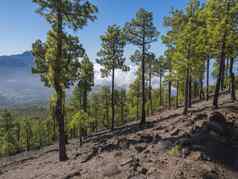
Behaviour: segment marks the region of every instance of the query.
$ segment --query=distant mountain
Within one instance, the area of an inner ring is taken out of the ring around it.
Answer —
[[[50,90],[44,86],[40,80],[39,76],[31,74],[31,70],[34,63],[33,57],[31,52],[28,51],[18,55],[0,56],[0,106],[3,107],[12,106],[20,104],[26,104],[39,103],[46,102],[50,93]]]
[[[18,55],[2,56],[0,56],[0,68],[9,67],[23,67],[21,68],[31,67],[33,64],[33,56],[31,52],[29,51],[27,51],[23,53]]]

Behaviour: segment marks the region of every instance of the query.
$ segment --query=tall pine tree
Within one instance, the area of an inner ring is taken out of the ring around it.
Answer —
[[[111,97],[112,117],[111,127],[112,131],[114,129],[115,121],[115,103],[114,98],[115,78],[115,71],[116,69],[120,69],[124,71],[128,71],[128,67],[125,64],[124,52],[124,48],[126,44],[124,33],[122,31],[119,26],[115,25],[113,25],[108,27],[106,34],[101,36],[101,42],[102,40],[101,48],[97,55],[98,55],[97,63],[101,65],[102,67],[101,71],[102,77],[107,77],[111,74]]]
[[[146,102],[145,93],[145,72],[146,54],[148,51],[150,47],[151,43],[155,42],[157,39],[159,35],[159,33],[153,23],[153,14],[143,9],[141,9],[136,13],[136,17],[126,24],[124,28],[126,36],[128,42],[140,48],[142,56],[141,61],[141,73],[142,81],[141,79],[142,87],[142,105],[141,122],[141,126],[144,126],[146,119],[145,106]]]
[[[41,74],[41,77],[48,87],[53,87],[55,91],[57,96],[55,108],[55,117],[58,122],[59,126],[59,160],[62,161],[67,160],[65,145],[65,138],[64,115],[64,95],[65,97],[64,89],[69,87],[71,85],[78,66],[76,60],[77,57],[82,56],[82,48],[79,44],[78,39],[69,35],[66,35],[63,31],[65,27],[72,28],[73,30],[77,30],[82,28],[86,25],[89,20],[95,20],[95,15],[93,14],[97,11],[96,7],[87,1],[77,0],[33,0],[34,3],[38,4],[37,12],[41,15],[45,17],[47,21],[51,24],[52,28],[48,35],[47,43],[45,44],[38,40],[33,45],[33,53],[35,57],[36,61],[36,68],[34,72]]]

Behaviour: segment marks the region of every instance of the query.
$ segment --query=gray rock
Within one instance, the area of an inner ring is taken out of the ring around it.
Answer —
[[[116,164],[112,164],[110,165],[109,165],[103,169],[103,176],[107,177],[111,177],[117,175],[121,173],[121,171],[117,165]]]

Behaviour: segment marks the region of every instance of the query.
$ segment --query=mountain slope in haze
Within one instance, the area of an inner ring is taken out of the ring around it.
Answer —
[[[46,102],[50,93],[50,90],[44,86],[40,79],[38,75],[33,75],[31,70],[34,63],[32,53],[28,51],[18,55],[0,56],[0,94],[0,106],[7,107],[16,105],[21,104],[28,104]]]

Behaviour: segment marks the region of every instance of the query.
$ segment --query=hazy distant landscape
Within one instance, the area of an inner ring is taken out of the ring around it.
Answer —
[[[35,103],[46,102],[50,93],[49,89],[44,87],[44,86],[40,80],[39,76],[33,75],[31,70],[33,63],[33,57],[31,52],[25,52],[19,55],[5,56],[0,56],[0,79],[1,83],[0,88],[0,106],[13,106],[17,104],[28,104]]]
[[[39,75],[32,74],[32,67],[34,63],[34,59],[32,54],[29,50],[21,54],[4,56],[0,56],[0,79],[1,83],[0,88],[0,107],[11,107],[22,104],[27,104],[29,105],[37,103],[37,104],[46,103],[48,102],[48,98],[51,93],[50,89],[44,86],[40,79]],[[132,66],[130,74],[118,71],[119,75],[116,78],[118,82],[117,87],[127,87],[134,78],[133,74],[135,69],[134,70]],[[109,80],[101,77],[100,70],[100,66],[95,63],[95,77],[96,81],[93,89],[95,90],[99,89],[103,85],[111,86]],[[158,79],[154,79],[154,83],[158,83]]]

